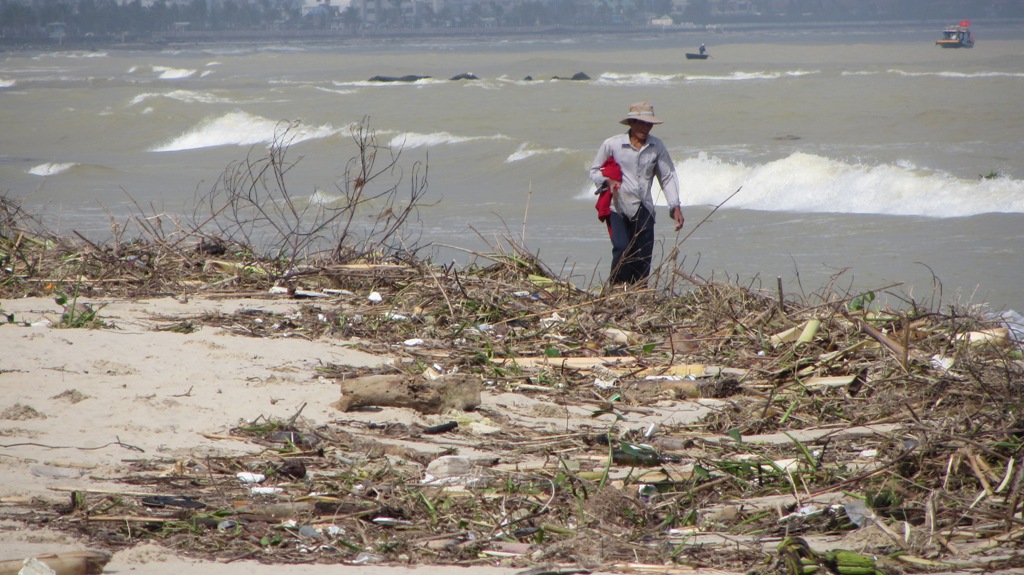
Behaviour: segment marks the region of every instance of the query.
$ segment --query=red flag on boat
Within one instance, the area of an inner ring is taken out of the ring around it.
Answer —
[[[962,27],[966,28],[970,26],[970,21],[968,20],[962,20],[959,25]]]

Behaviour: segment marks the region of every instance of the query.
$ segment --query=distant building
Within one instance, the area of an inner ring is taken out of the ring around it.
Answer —
[[[302,26],[305,28],[326,28],[331,26],[332,22],[340,17],[340,7],[332,5],[330,0],[322,0],[313,5],[307,5],[302,7]]]
[[[66,25],[62,22],[52,22],[45,25],[45,30],[47,37],[53,40],[57,40],[59,42],[63,40],[67,34]]]

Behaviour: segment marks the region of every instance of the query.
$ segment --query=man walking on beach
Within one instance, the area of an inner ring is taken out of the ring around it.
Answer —
[[[680,196],[678,180],[674,165],[664,143],[650,133],[653,125],[663,123],[654,114],[653,106],[645,101],[630,105],[627,116],[619,123],[629,126],[629,130],[606,139],[600,147],[590,170],[590,177],[598,187],[608,185],[611,195],[611,211],[608,222],[612,245],[612,257],[610,281],[614,284],[635,283],[645,280],[650,273],[654,244],[655,208],[651,191],[653,180],[657,178],[663,190],[677,231],[683,226],[684,219],[680,206]],[[606,163],[611,157],[621,170],[621,181],[607,177]]]

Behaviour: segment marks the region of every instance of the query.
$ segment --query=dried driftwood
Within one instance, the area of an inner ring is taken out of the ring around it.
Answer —
[[[49,554],[34,556],[36,560],[45,564],[59,575],[90,575],[102,573],[105,565],[110,561],[111,555],[107,552],[91,550],[83,550]],[[0,575],[17,575],[24,566],[27,559],[0,561]]]
[[[467,374],[450,374],[431,381],[419,377],[403,375],[373,375],[351,379],[341,383],[342,397],[331,405],[342,412],[362,407],[400,407],[411,408],[425,414],[439,414],[451,409],[460,410],[470,410],[480,405],[482,384],[480,376]]]

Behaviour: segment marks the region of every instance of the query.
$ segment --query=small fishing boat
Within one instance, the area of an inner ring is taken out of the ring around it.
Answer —
[[[706,52],[706,48],[704,44],[700,45],[698,53],[686,53],[685,55],[687,59],[706,60],[709,56]]]
[[[970,20],[963,20],[958,25],[946,27],[943,31],[943,38],[934,42],[944,48],[970,48],[974,46],[974,40],[969,28],[970,24]]]

